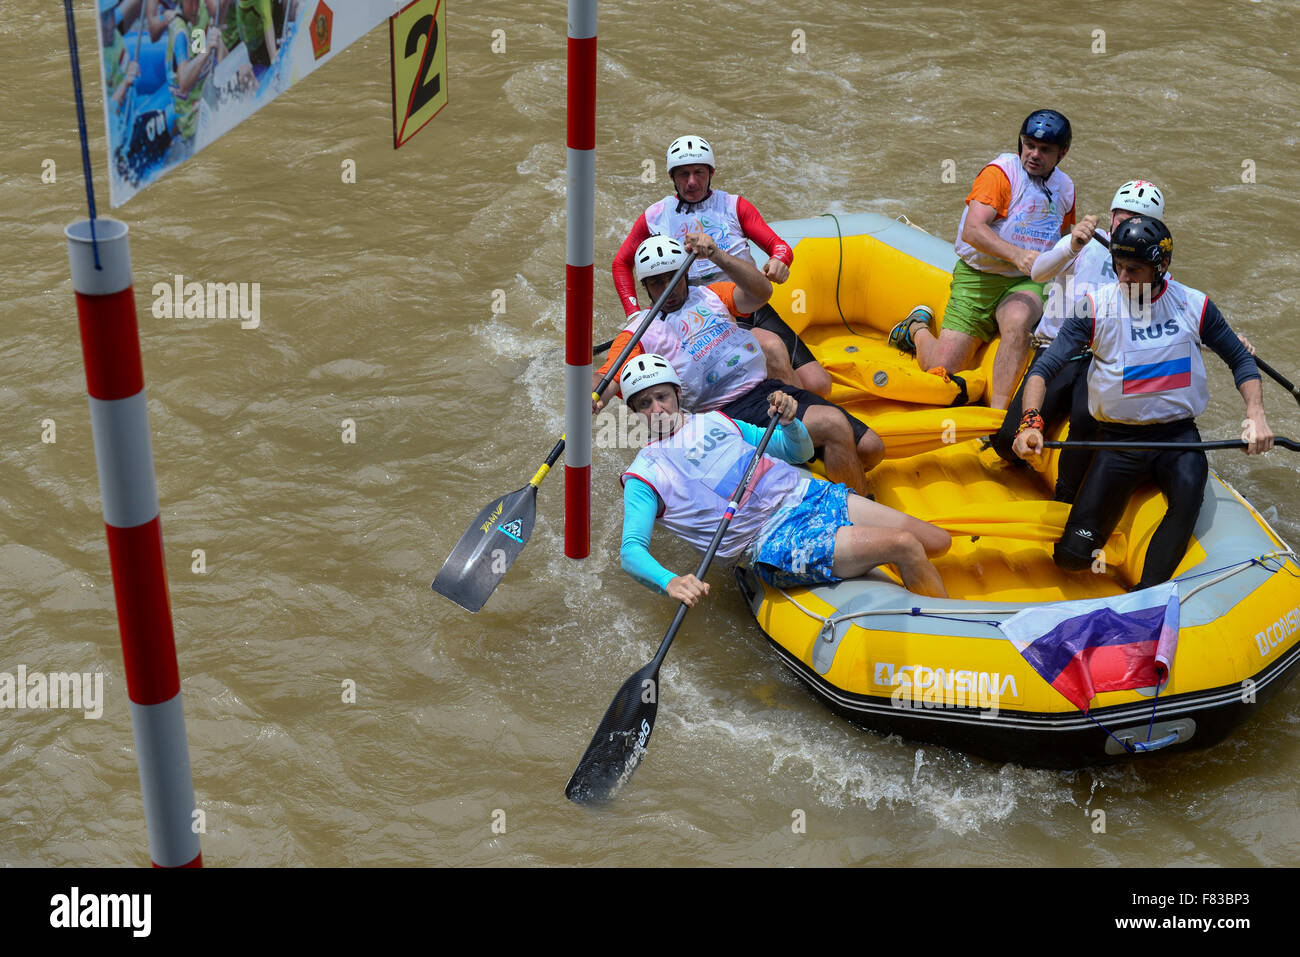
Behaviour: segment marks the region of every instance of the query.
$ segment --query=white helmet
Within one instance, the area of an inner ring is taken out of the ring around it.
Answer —
[[[675,385],[680,392],[681,381],[669,362],[659,354],[646,353],[633,358],[626,363],[621,373],[619,382],[621,395],[628,404],[636,394],[648,388],[665,383]],[[639,319],[645,314],[641,312],[632,318]]]
[[[677,166],[693,164],[705,164],[712,169],[716,167],[714,155],[709,143],[699,135],[688,135],[676,138],[668,148],[666,156],[667,171],[670,177]]]
[[[1164,220],[1164,201],[1162,192],[1154,183],[1139,180],[1128,182],[1121,186],[1115,195],[1110,209],[1119,209]]]
[[[667,273],[672,274],[687,260],[688,255],[682,244],[675,239],[661,235],[654,235],[641,242],[634,255],[634,273],[636,281],[642,281],[647,278]]]

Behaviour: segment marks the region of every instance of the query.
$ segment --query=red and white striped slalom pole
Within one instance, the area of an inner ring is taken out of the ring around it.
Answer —
[[[565,554],[576,559],[588,557],[590,546],[590,500],[592,445],[591,391],[592,387],[595,157],[595,115],[597,0],[568,0],[566,220],[566,305]]]
[[[126,225],[113,220],[94,220],[100,268],[96,267],[90,220],[75,222],[66,232],[85,365],[92,429],[151,858],[156,867],[201,867],[199,837],[192,827],[194,798],[163,552],[159,508],[146,403]]]

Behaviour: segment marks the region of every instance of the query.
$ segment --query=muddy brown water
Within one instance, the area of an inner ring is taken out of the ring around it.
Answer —
[[[663,669],[663,698],[648,759],[616,806],[593,812],[565,802],[562,787],[618,684],[651,656],[673,609],[620,572],[618,475],[631,451],[596,449],[592,557],[579,563],[562,557],[562,476],[542,486],[538,526],[526,551],[482,613],[472,617],[428,589],[434,572],[482,504],[525,483],[563,428],[564,7],[484,2],[449,9],[450,106],[406,147],[392,151],[387,28],[379,30],[112,215],[129,222],[167,560],[205,862],[211,865],[847,864],[968,865],[1296,864],[1300,859],[1300,687],[1292,686],[1216,749],[1070,774],[998,765],[850,727],[809,696],[772,654],[722,569],[709,602],[691,614]],[[788,12],[749,2],[660,4],[631,0],[601,9],[596,220],[596,341],[613,334],[622,318],[606,266],[638,211],[667,192],[662,153],[682,131],[706,134],[719,154],[717,185],[750,198],[770,221],[834,211],[900,214],[951,240],[968,184],[1034,107],[1056,106],[1074,121],[1075,143],[1064,165],[1079,187],[1080,211],[1103,212],[1118,183],[1141,176],[1166,187],[1179,278],[1207,292],[1277,368],[1300,377],[1293,285],[1300,271],[1297,4],[1198,1],[1169,6],[991,3],[882,7],[818,0]],[[103,671],[106,701],[98,721],[65,711],[0,711],[0,865],[146,864],[148,859],[63,230],[85,212],[62,15],[57,5],[6,1],[0,11],[2,285],[7,331],[0,353],[0,669]],[[154,319],[150,289],[180,274],[191,280],[260,283],[260,328],[229,319]],[[1294,542],[1300,535],[1296,456],[1281,450],[1260,461],[1220,453],[1213,464]],[[1225,369],[1214,368],[1204,435],[1235,435],[1242,409]],[[1295,401],[1266,382],[1266,405],[1275,433],[1300,435]],[[107,213],[101,94],[87,102],[100,203]],[[90,3],[77,3],[85,72],[97,72]],[[691,556],[660,534],[655,550],[684,567]],[[57,182],[41,183],[43,160],[55,160]],[[356,422],[356,443],[341,441],[343,419]],[[342,182],[343,161],[356,161],[357,183]],[[357,703],[342,702],[343,681],[356,682]],[[44,419],[56,422],[56,442],[41,442]]]

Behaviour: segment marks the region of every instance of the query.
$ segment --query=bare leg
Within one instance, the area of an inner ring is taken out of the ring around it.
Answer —
[[[833,568],[833,573],[840,578],[856,577],[881,564],[891,564],[897,568],[906,588],[918,594],[939,598],[947,597],[946,589],[937,570],[926,555],[925,549],[916,536],[904,529],[850,525],[839,529],[836,534]]]
[[[959,372],[967,368],[980,344],[978,338],[950,329],[941,329],[939,337],[935,336],[926,329],[918,327],[914,329],[913,340],[917,348],[917,360],[921,368],[927,370],[941,366],[950,373]]]
[[[799,386],[824,398],[828,396],[831,390],[832,382],[829,372],[816,362],[807,362],[794,370]]]
[[[885,458],[885,450],[884,443],[875,431],[868,430],[857,444],[857,452],[862,471],[869,472]]]
[[[951,536],[944,529],[859,495],[850,495],[848,501],[849,516],[854,525],[868,527],[872,526],[904,530],[912,534],[921,542],[927,556],[931,558],[939,557],[947,552],[951,544]]]
[[[1017,388],[1030,354],[1029,335],[1041,316],[1042,306],[1036,296],[1017,292],[1003,301],[998,307],[996,314],[1001,340],[992,367],[989,404],[991,409],[1007,409]]]
[[[809,433],[814,445],[822,447],[826,472],[831,481],[842,483],[860,495],[865,494],[865,483],[862,467],[854,444],[852,430],[843,413],[837,407],[814,405],[806,409],[802,420]]]
[[[750,330],[761,347],[766,360],[768,377],[777,379],[791,386],[800,386],[788,352],[784,343],[778,335],[764,329],[754,328]]]

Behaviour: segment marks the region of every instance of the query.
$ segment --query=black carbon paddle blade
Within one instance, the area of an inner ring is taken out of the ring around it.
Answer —
[[[599,803],[611,799],[630,778],[644,757],[657,712],[658,672],[652,661],[628,679],[614,698],[565,790],[566,797],[577,803]]]
[[[537,486],[530,485],[492,502],[479,513],[447,558],[432,584],[434,590],[472,612],[479,611],[524,547],[531,533],[535,518]]]

